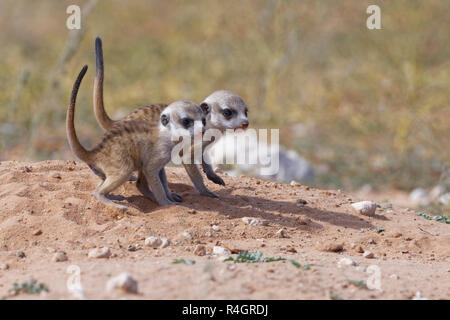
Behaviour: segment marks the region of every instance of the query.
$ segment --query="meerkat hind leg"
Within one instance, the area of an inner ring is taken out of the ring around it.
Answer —
[[[109,193],[111,192],[127,181],[131,172],[117,176],[107,176],[105,180],[97,187],[93,194],[99,201],[106,205],[112,206],[124,211],[129,208],[126,206],[115,203],[110,199],[108,197]]]

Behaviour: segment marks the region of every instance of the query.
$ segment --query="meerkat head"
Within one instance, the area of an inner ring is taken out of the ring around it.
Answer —
[[[164,109],[160,116],[160,131],[161,131],[171,136],[175,141],[180,137],[184,137],[188,136],[192,138],[200,136],[205,132],[206,120],[205,118],[206,114],[198,105],[191,101],[181,100],[182,101],[177,101],[170,104]]]
[[[243,99],[237,95],[229,91],[224,90],[220,90],[214,92],[203,101],[200,106],[203,110],[207,110],[206,117],[207,115],[207,129],[213,128],[223,131],[227,129],[236,129],[240,128],[245,129],[248,127],[249,123],[247,114],[248,110],[247,106]]]

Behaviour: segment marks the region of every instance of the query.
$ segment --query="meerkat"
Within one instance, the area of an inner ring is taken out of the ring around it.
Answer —
[[[130,120],[117,122],[106,132],[101,143],[89,151],[84,148],[78,140],[74,126],[74,116],[77,93],[82,80],[87,70],[87,66],[84,66],[74,83],[66,119],[66,128],[68,141],[71,149],[75,156],[84,162],[95,172],[101,175],[104,179],[92,194],[105,205],[113,206],[125,211],[127,207],[113,202],[107,195],[128,180],[133,171],[139,171],[139,183],[138,187],[143,194],[161,205],[178,204],[170,198],[169,194],[164,188],[159,173],[164,166],[170,161],[172,148],[179,142],[173,139],[174,136],[188,136],[192,140],[205,132],[205,115],[198,105],[193,102],[185,100],[171,103],[161,112],[160,119],[158,123],[141,120]],[[201,122],[200,126],[194,125],[197,121]],[[141,185],[146,184],[145,188]]]
[[[245,129],[249,126],[247,105],[241,97],[229,91],[223,90],[212,92],[200,105],[206,114],[206,130],[211,129],[217,129],[223,134],[228,129]],[[151,122],[158,121],[160,112],[165,108],[166,104],[154,104],[137,108],[122,120],[112,120],[107,114],[104,107],[103,96],[104,65],[103,61],[102,42],[98,36],[95,41],[96,67],[96,76],[94,82],[94,90],[93,99],[94,111],[97,121],[103,129],[107,130],[118,121],[139,119]],[[194,163],[188,165],[184,165],[195,188],[200,194],[212,197],[218,197],[218,195],[208,190],[203,181],[203,178]],[[208,179],[219,185],[225,185],[223,179],[215,173],[210,163],[209,159],[205,159],[207,153],[203,153],[201,165]],[[167,181],[164,169],[162,169],[160,175],[167,190]],[[212,138],[211,141],[204,141],[202,145],[202,150],[204,150],[211,144],[215,142]],[[182,201],[182,197],[173,192],[172,195],[175,201]]]

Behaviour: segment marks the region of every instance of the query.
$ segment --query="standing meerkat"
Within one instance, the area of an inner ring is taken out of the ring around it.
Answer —
[[[219,130],[223,135],[227,129],[245,129],[249,126],[248,115],[248,109],[246,104],[242,98],[232,92],[224,90],[220,90],[214,92],[205,99],[199,106],[206,112],[206,130],[211,129]],[[95,41],[96,65],[96,75],[94,83],[94,92],[93,97],[94,111],[97,121],[103,129],[107,130],[118,121],[129,120],[143,120],[151,122],[158,121],[160,113],[167,104],[155,104],[138,108],[133,111],[122,120],[112,120],[107,114],[104,107],[103,98],[103,91],[104,69],[102,47],[102,41],[98,36]],[[218,197],[216,194],[208,190],[204,184],[203,179],[195,164],[184,165],[195,188],[200,194],[212,197]],[[208,179],[217,184],[225,185],[223,179],[214,172],[209,160],[204,158],[204,154],[201,161],[202,167]],[[209,141],[202,142],[202,150],[205,150],[214,140]],[[173,192],[172,194],[175,201],[181,201],[181,197]],[[166,177],[164,169],[161,172],[162,181]]]
[[[121,121],[114,124],[105,134],[101,143],[89,151],[84,148],[78,140],[74,126],[74,117],[76,98],[80,84],[87,70],[87,66],[84,66],[74,84],[66,119],[67,138],[72,152],[95,172],[104,179],[92,194],[103,203],[124,210],[128,208],[113,202],[107,195],[128,180],[133,171],[137,170],[139,174],[139,183],[138,188],[147,196],[161,205],[176,204],[165,189],[158,173],[170,160],[172,150],[178,142],[172,137],[189,136],[192,142],[194,137],[201,137],[205,129],[205,121],[203,112],[198,105],[190,101],[177,101],[170,104],[161,112],[159,123],[140,120]],[[194,125],[198,120],[202,125]]]

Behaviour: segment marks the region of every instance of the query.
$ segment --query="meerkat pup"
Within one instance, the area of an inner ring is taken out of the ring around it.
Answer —
[[[121,121],[114,124],[105,134],[101,143],[89,151],[84,148],[78,140],[74,126],[74,117],[76,98],[80,84],[87,70],[87,66],[84,66],[79,75],[74,85],[67,113],[66,123],[67,137],[72,152],[95,172],[104,177],[104,179],[92,194],[104,204],[116,207],[125,211],[127,207],[113,202],[107,195],[128,180],[133,171],[138,171],[140,183],[147,186],[141,190],[145,195],[161,205],[175,204],[164,189],[159,173],[170,160],[172,150],[178,142],[174,137],[188,137],[192,140],[202,135],[205,129],[204,125],[205,121],[203,112],[198,105],[190,101],[177,101],[170,104],[161,112],[159,123],[140,120]],[[193,125],[199,121],[200,125]]]
[[[214,92],[205,99],[200,105],[206,114],[206,130],[211,129],[219,130],[223,135],[227,129],[245,129],[249,126],[248,115],[248,109],[246,104],[242,98],[232,92],[224,90],[220,90]],[[96,65],[96,75],[94,83],[94,92],[93,96],[94,106],[94,111],[97,121],[103,129],[107,130],[113,126],[117,121],[112,120],[107,114],[104,107],[103,96],[104,65],[103,61],[102,42],[98,36],[95,41]],[[159,120],[159,116],[161,112],[166,106],[166,104],[153,104],[153,105],[141,107],[136,109],[123,119],[118,121],[128,120],[143,120],[151,122],[155,122]],[[203,178],[195,164],[186,164],[184,166],[195,188],[200,194],[212,197],[218,197],[218,195],[208,190],[203,181]],[[215,173],[210,163],[209,159],[204,152],[201,161],[202,167],[208,179],[219,185],[225,185],[223,179]],[[168,191],[166,175],[164,169],[161,169],[160,175],[166,190]],[[212,139],[209,141],[203,141],[202,150],[206,150],[206,148],[216,140]],[[175,193],[171,193],[172,197],[174,201],[181,201],[182,197]]]

